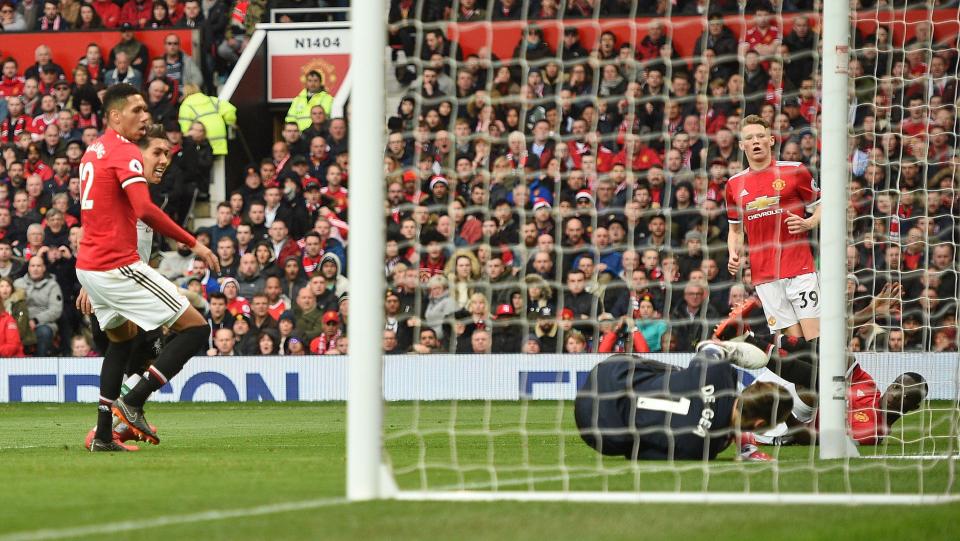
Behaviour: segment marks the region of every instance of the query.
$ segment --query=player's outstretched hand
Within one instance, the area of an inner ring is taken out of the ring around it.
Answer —
[[[76,300],[76,306],[79,311],[84,315],[92,315],[93,311],[92,306],[85,288],[81,288]]]
[[[886,283],[881,291],[872,301],[874,316],[888,316],[892,312],[899,303],[902,292],[902,285],[898,282]]]
[[[730,256],[728,259],[728,270],[731,275],[735,275],[738,271],[740,267],[741,258],[739,254],[730,254]]]
[[[811,230],[813,227],[809,221],[788,211],[785,221],[789,234],[799,234]]]
[[[200,242],[196,242],[192,250],[195,255],[205,262],[208,268],[218,273],[220,272],[220,263],[217,257],[207,246]]]

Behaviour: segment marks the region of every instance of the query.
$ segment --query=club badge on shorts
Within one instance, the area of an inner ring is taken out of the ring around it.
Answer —
[[[769,316],[767,322],[768,322],[768,326],[774,326],[776,323],[776,318],[772,316]]]

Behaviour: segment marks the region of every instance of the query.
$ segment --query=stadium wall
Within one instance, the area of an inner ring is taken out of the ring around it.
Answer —
[[[604,31],[612,31],[617,37],[618,43],[637,43],[648,34],[645,24],[658,18],[627,19],[581,19],[452,23],[447,24],[446,31],[448,38],[459,43],[464,55],[475,54],[485,46],[498,58],[505,60],[513,57],[513,50],[523,37],[523,31],[533,23],[543,30],[545,40],[555,52],[564,28],[578,28],[582,45],[589,50]],[[956,36],[960,30],[956,8],[933,10],[870,10],[862,12],[856,27],[865,35],[873,34],[878,23],[888,25],[892,31],[892,43],[898,45],[914,37],[916,23],[923,21],[934,22],[934,40],[939,41]],[[697,37],[707,28],[702,16],[677,16],[670,18],[666,30],[673,39],[674,48],[683,57],[692,57]],[[792,30],[794,17],[805,15],[812,21],[812,31],[823,32],[815,13],[785,13],[779,19],[783,36]],[[727,15],[724,22],[739,39],[748,24],[752,24],[753,16]]]
[[[5,34],[0,57],[10,56],[17,60],[21,73],[27,68],[35,64],[35,51],[38,46],[45,45],[50,46],[53,61],[65,69],[68,80],[73,81],[72,69],[86,53],[87,46],[93,42],[100,46],[105,63],[111,50],[121,39],[119,30],[104,30],[100,31],[32,32]],[[151,58],[162,54],[164,50],[164,40],[167,35],[174,34],[179,37],[183,51],[197,60],[198,56],[193,52],[199,41],[199,31],[179,28],[153,30],[136,30],[133,37],[147,46]]]
[[[523,398],[537,400],[570,400],[574,398],[578,382],[583,381],[588,371],[607,355],[590,354],[574,357],[560,355],[463,355],[389,356],[385,358],[384,390],[387,400],[517,400]],[[347,399],[347,358],[343,356],[272,357],[197,357],[152,399],[160,402],[221,401],[338,401]],[[21,359],[0,359],[0,402],[96,402],[98,389],[100,358],[27,358]],[[857,357],[882,390],[907,367],[928,379],[931,399],[956,399],[958,365],[960,361],[955,353],[931,354],[862,354]],[[689,362],[690,354],[650,354],[650,358],[682,366]],[[752,374],[743,373],[744,382],[752,381]]]

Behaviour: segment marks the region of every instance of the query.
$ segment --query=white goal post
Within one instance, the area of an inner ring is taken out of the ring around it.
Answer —
[[[386,9],[384,0],[355,1],[351,7],[351,37],[353,45],[351,56],[351,126],[349,137],[353,183],[349,192],[349,221],[351,225],[348,259],[352,283],[361,285],[352,287],[350,293],[353,315],[348,322],[348,333],[350,337],[347,418],[347,495],[351,500],[364,500],[385,497],[380,477],[383,444],[382,365],[383,293],[384,289],[383,248],[385,243],[383,218],[382,157],[384,142],[385,97],[384,92],[384,70],[386,38]]]
[[[849,167],[847,156],[848,80],[849,38],[850,33],[849,2],[824,2],[822,76],[823,84],[822,145],[820,181],[822,213],[820,232],[821,296],[828,300],[846,299],[846,262],[845,257]],[[847,302],[825,302],[822,308],[820,329],[819,404],[820,426],[820,458],[825,459],[859,456],[846,431],[846,384]]]

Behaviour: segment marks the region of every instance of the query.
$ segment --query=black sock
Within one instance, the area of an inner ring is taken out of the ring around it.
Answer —
[[[95,438],[104,442],[109,441],[112,437],[112,430],[113,416],[110,404],[105,404],[102,400],[98,408],[97,424]]]
[[[123,378],[123,374],[133,343],[132,339],[122,342],[109,342],[101,368],[100,381],[100,399],[98,409],[98,420],[95,438],[108,442],[112,436],[112,416],[110,412],[110,407],[115,399],[119,397]]]
[[[143,374],[147,369],[151,362],[157,358],[160,350],[160,343],[162,336],[162,330],[158,329],[154,331],[141,332],[135,339],[125,370],[125,375],[128,377],[135,374]]]
[[[815,365],[799,357],[795,354],[789,354],[785,357],[778,356],[770,363],[769,368],[782,378],[794,384],[799,388],[817,390],[817,370]]]
[[[105,355],[107,350],[109,347],[109,340],[105,332],[99,326],[99,324],[95,317],[91,320],[91,333],[95,350],[99,353]]]
[[[806,340],[803,337],[789,336],[784,335],[780,337],[779,348],[786,352],[789,359],[798,359],[816,366],[818,365],[818,339]]]
[[[124,398],[124,402],[133,407],[142,407],[150,395],[179,373],[188,360],[199,351],[208,342],[210,330],[207,325],[188,328],[181,332],[164,347],[154,364],[146,371],[146,377],[137,384]]]

